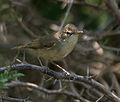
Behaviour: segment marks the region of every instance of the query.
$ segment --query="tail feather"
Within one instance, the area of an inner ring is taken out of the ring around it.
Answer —
[[[18,46],[11,48],[14,49],[21,49],[25,47],[26,46],[24,46],[20,45],[22,46]]]

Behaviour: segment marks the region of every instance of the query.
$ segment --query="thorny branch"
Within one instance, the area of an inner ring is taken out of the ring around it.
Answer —
[[[0,100],[2,100],[4,102],[4,101],[15,102],[33,102],[26,99],[13,98],[12,97],[0,96]]]
[[[18,82],[7,83],[6,86],[11,87],[18,87],[16,86],[23,87],[28,87],[32,89],[37,89],[35,90],[41,91],[47,94],[51,94],[49,95],[54,94],[64,95],[75,98],[76,99],[78,99],[82,102],[91,102],[87,100],[79,96],[78,96],[75,94],[71,92],[67,91],[63,89],[54,90],[50,90],[39,86],[35,84],[31,83],[20,82],[16,81]]]
[[[120,97],[119,99],[117,96],[106,89],[105,88],[104,86],[93,79],[90,79],[92,78],[76,75],[75,74],[73,75],[74,74],[67,75],[64,73],[56,72],[52,70],[45,66],[41,66],[43,67],[39,66],[30,64],[22,64],[24,63],[20,64],[12,65],[11,68],[11,70],[19,70],[26,69],[33,70],[37,70],[43,73],[55,78],[56,79],[62,79],[60,80],[64,79],[69,80],[74,80],[80,82],[84,82],[84,83],[89,85],[96,89],[102,93],[110,100],[114,102],[118,102],[120,101]],[[8,67],[4,67],[0,68],[0,71],[1,73],[9,67],[11,66],[7,66]]]
[[[62,73],[55,72],[46,67],[43,66],[43,67],[33,65],[29,64],[16,64],[18,65],[13,65],[11,69],[12,70],[19,70],[23,69],[38,70],[45,74],[49,75],[57,79],[66,79],[66,81],[68,81],[72,80],[74,82],[79,82],[79,83],[81,82],[92,87],[93,87],[97,90],[103,94],[101,97],[102,99],[103,95],[104,97],[108,97],[111,101],[116,102],[120,101],[120,100],[117,96],[113,94],[109,91],[107,90],[100,84],[94,80],[92,79],[88,79],[90,78],[76,75],[69,74],[71,75],[67,76],[66,74]],[[118,8],[116,4],[116,0],[104,0],[107,8],[108,8],[108,9],[113,15],[120,24],[120,17],[119,13],[120,15]],[[15,18],[16,21],[27,33],[28,34],[34,37],[36,37],[34,33],[27,28],[18,18],[14,10],[10,8],[11,12]],[[93,8],[102,10],[106,10],[105,5],[104,8],[98,5],[89,4],[85,2],[80,2],[76,0],[74,0],[73,3],[73,4],[87,6]],[[107,47],[103,45],[101,45],[102,48],[115,51],[120,51],[120,49],[119,48],[115,48]],[[113,32],[109,34],[104,35],[102,38],[105,38],[107,36],[119,35],[120,34],[119,31],[117,32]],[[4,71],[7,67],[2,67],[4,68],[0,69],[0,72]],[[65,0],[57,0],[61,2],[65,2]],[[50,92],[47,89],[48,93]],[[78,97],[76,96],[73,98],[77,97],[76,100]],[[46,91],[45,93],[47,93]],[[98,99],[97,101],[99,101]]]

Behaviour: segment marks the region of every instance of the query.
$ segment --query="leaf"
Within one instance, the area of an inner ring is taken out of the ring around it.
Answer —
[[[25,75],[21,73],[16,73],[18,74],[13,74],[13,77],[21,77]]]
[[[8,79],[6,78],[2,79],[0,79],[0,83],[4,83],[8,81]]]
[[[10,68],[9,66],[4,72],[4,75],[8,75]]]
[[[4,85],[0,85],[0,88],[4,88],[4,89],[8,88],[8,87]]]
[[[9,74],[8,79],[10,79],[23,76],[25,75],[21,73],[17,73],[17,74],[10,75]]]

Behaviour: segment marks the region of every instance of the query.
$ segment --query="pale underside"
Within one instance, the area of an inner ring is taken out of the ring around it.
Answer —
[[[50,61],[55,61],[60,60],[67,56],[73,49],[76,44],[78,39],[78,35],[72,35],[69,37],[69,41],[67,37],[67,39],[55,39],[47,38],[46,41],[42,41],[42,38],[40,41],[38,40],[40,42],[39,44],[41,45],[36,45],[36,47],[34,46],[33,49],[31,44],[29,44],[25,47],[26,49],[28,45],[29,48],[31,46],[32,51],[35,51],[36,56],[39,57],[46,59]],[[34,43],[35,46],[35,43],[38,42],[36,41],[31,42]],[[51,39],[50,43],[49,41],[48,43],[49,39]],[[38,50],[37,48],[38,46],[39,48]]]

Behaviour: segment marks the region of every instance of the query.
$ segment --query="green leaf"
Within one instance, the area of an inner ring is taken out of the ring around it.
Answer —
[[[4,79],[0,79],[0,83],[4,83],[8,81],[8,79],[6,78]]]
[[[8,88],[8,87],[4,85],[0,85],[0,88],[4,88],[4,89]]]
[[[7,75],[9,73],[10,67],[9,67],[4,71],[4,75]]]
[[[25,75],[21,73],[17,73],[17,74],[10,75],[9,74],[8,79],[10,79],[23,76]]]
[[[107,45],[109,43],[110,39],[108,38],[104,41],[104,45]]]

